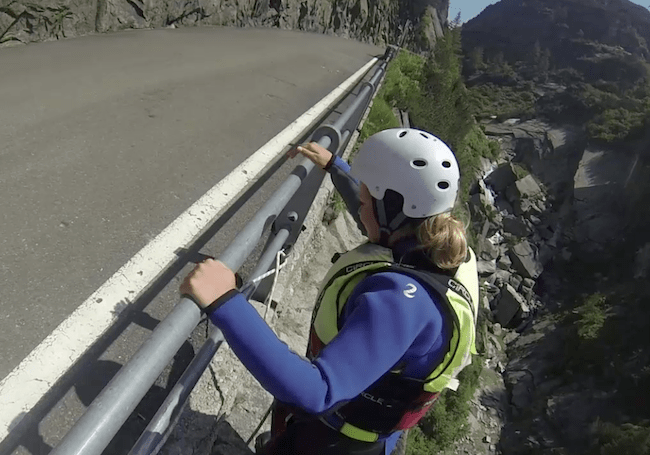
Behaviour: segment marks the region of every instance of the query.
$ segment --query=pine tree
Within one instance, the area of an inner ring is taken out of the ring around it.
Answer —
[[[413,113],[415,123],[439,137],[455,150],[460,148],[465,137],[473,124],[468,93],[463,81],[461,73],[461,49],[460,28],[448,30],[444,38],[440,39],[437,43],[434,54],[430,56],[425,66],[424,85],[424,96],[419,109]]]
[[[542,49],[539,40],[536,40],[535,45],[534,43],[533,51],[531,56],[532,60],[532,64],[537,68],[538,68],[542,58]]]
[[[539,65],[538,67],[540,72],[545,75],[549,70],[550,69],[551,53],[549,49],[545,49],[542,53],[540,59]]]
[[[483,48],[479,46],[474,48],[470,53],[469,57],[471,70],[474,72],[481,70],[485,68],[484,57],[484,52]]]

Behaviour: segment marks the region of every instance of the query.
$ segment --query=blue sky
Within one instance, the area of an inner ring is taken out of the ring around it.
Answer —
[[[468,21],[479,14],[484,8],[491,4],[497,3],[497,0],[450,0],[449,19],[453,20],[459,11],[461,12],[461,18],[462,22]],[[650,0],[642,0],[640,1],[632,0],[633,2],[646,7],[650,6]]]

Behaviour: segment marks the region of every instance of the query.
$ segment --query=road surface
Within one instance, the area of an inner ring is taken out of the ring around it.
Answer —
[[[0,49],[0,283],[2,291],[0,314],[0,380],[11,370],[98,287],[190,205],[253,152],[376,55],[383,53],[383,49],[340,38],[267,29],[190,28],[123,32]],[[151,309],[101,356],[106,369],[95,382],[109,378],[175,302],[176,277]],[[40,426],[39,436],[33,434],[27,447],[19,447],[16,453],[38,453],[55,444],[100,386],[64,391],[65,398]],[[241,214],[219,236],[232,238],[246,218]],[[217,254],[226,239],[209,246]]]

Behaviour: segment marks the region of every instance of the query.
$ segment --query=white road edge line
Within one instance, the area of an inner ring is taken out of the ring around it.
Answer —
[[[0,441],[5,439],[10,432],[39,401],[57,381],[116,320],[119,313],[127,307],[126,302],[134,301],[177,257],[175,251],[189,245],[216,219],[230,206],[233,200],[247,190],[289,144],[306,133],[320,118],[324,113],[344,97],[347,91],[357,84],[379,59],[374,58],[259,149],[207,192],[136,254],[86,300],[24,359],[0,384]]]

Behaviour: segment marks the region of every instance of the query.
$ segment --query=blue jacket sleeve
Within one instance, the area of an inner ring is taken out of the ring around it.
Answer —
[[[292,351],[273,332],[241,294],[233,297],[211,315],[211,321],[221,328],[227,341],[237,356],[259,382],[280,401],[297,406],[312,414],[320,414],[342,402],[352,399],[367,388],[402,359],[417,358],[436,349],[436,343],[442,344],[442,316],[425,291],[415,293],[413,298],[404,298],[404,291],[411,291],[411,278],[395,273],[380,273],[368,277],[357,286],[352,307],[338,335],[322,350],[318,358],[310,361]]]
[[[362,233],[366,236],[365,228],[361,222],[358,214],[360,206],[360,182],[352,177],[349,173],[351,168],[344,160],[337,156],[332,165],[328,170],[331,176],[332,181],[337,190],[341,195],[349,211],[353,217]]]

